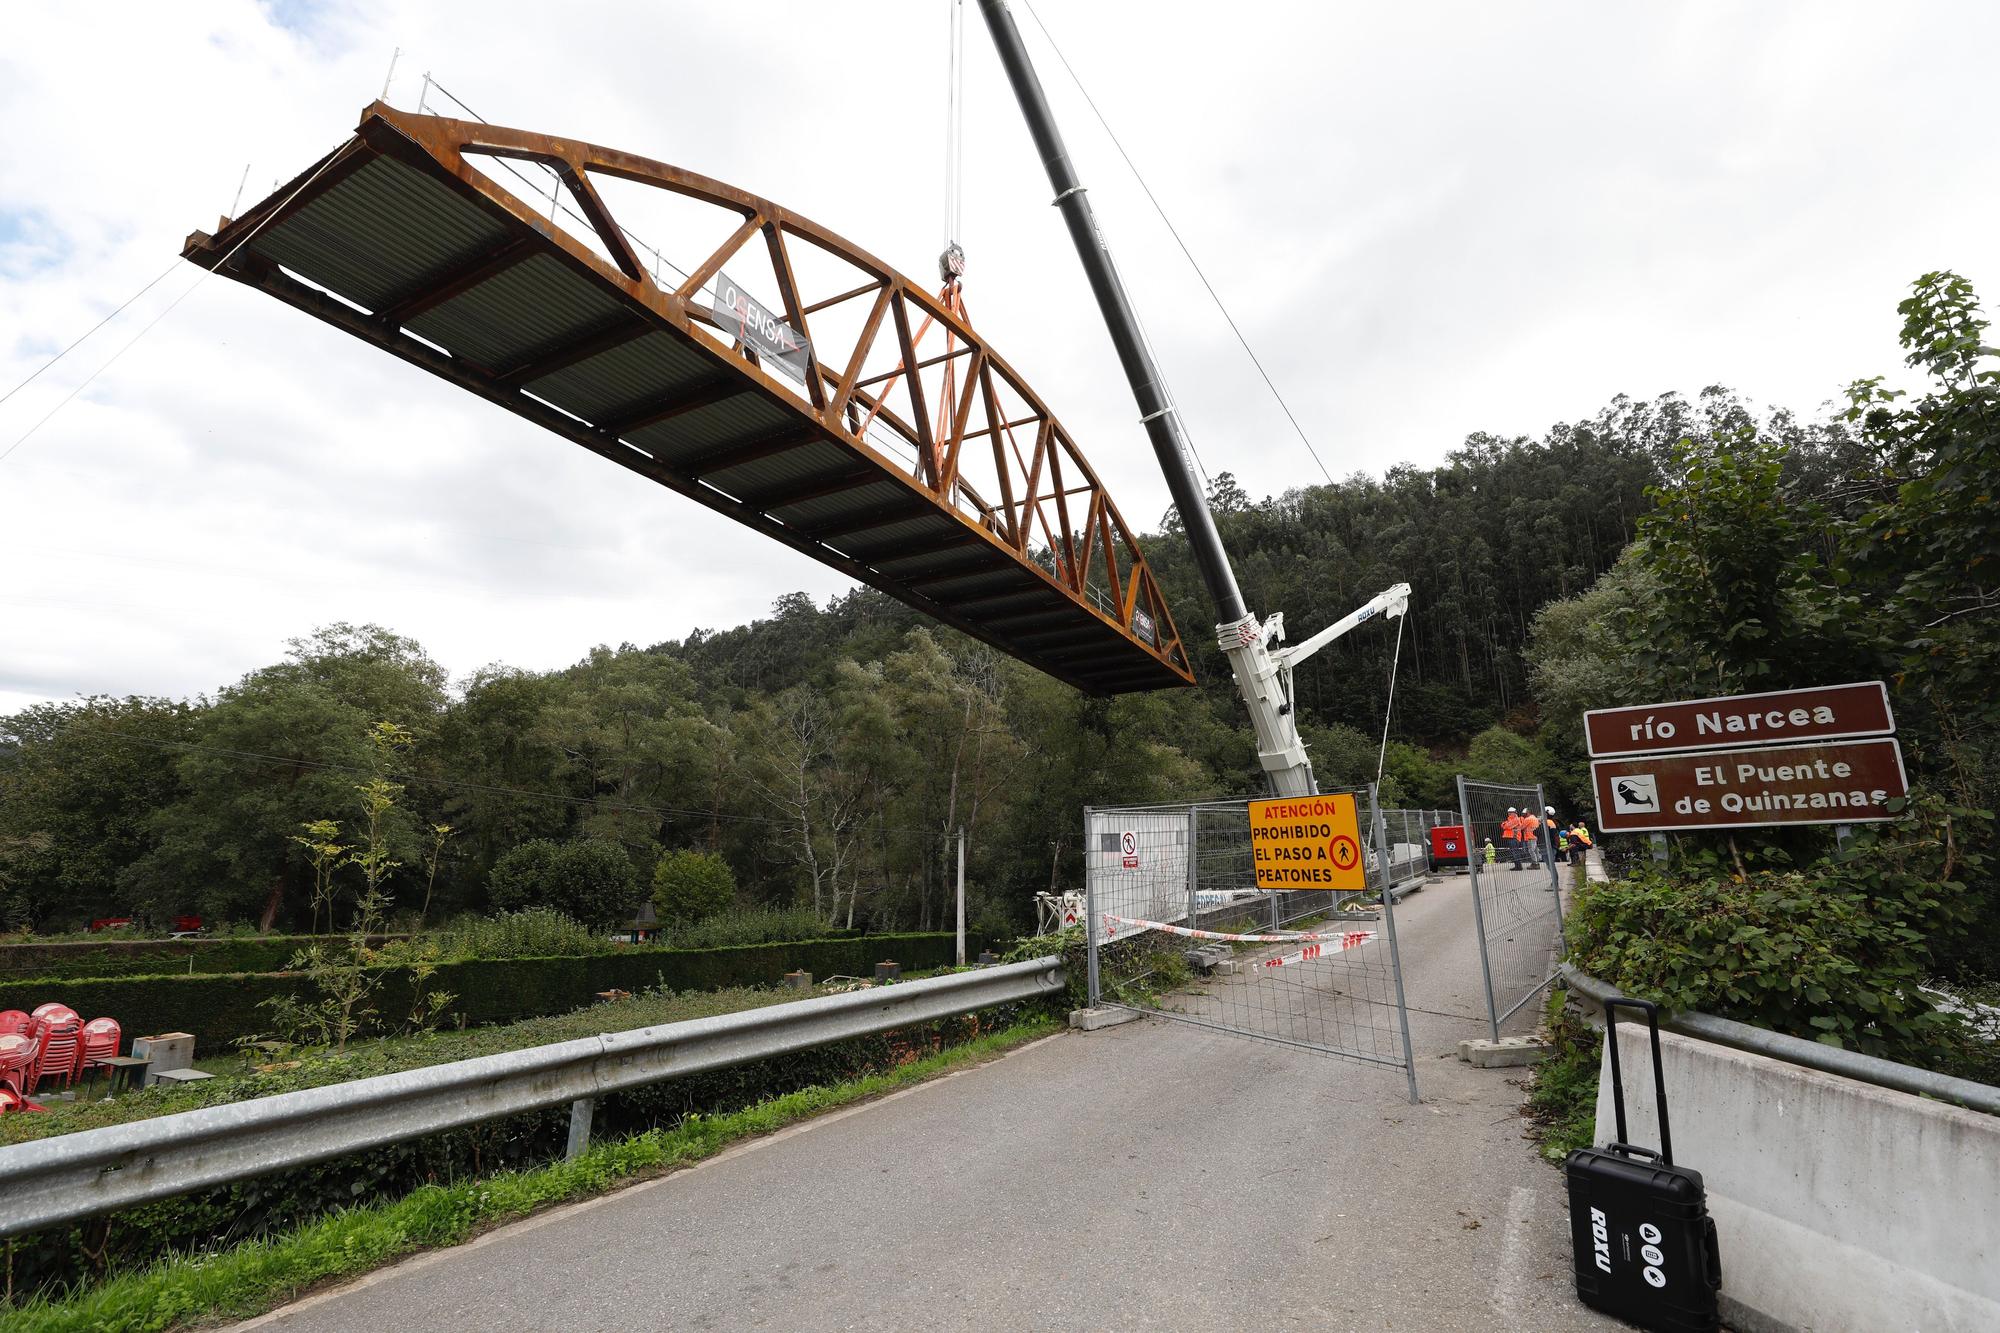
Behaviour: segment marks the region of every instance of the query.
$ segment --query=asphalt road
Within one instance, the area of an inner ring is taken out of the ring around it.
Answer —
[[[732,1150],[696,1168],[529,1220],[297,1303],[243,1327],[310,1330],[1039,1329],[1597,1330],[1623,1327],[1582,1310],[1571,1294],[1566,1213],[1559,1173],[1537,1159],[1518,1113],[1520,1070],[1477,1070],[1454,1059],[1455,1043],[1486,1026],[1465,879],[1457,876],[1406,899],[1398,914],[1423,1105],[1408,1104],[1401,1073],[1155,1019],[1049,1039],[999,1060]],[[1532,1026],[1532,1003],[1509,1029]]]

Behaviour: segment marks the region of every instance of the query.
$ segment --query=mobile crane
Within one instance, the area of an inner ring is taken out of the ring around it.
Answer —
[[[1227,657],[1256,734],[1260,761],[1275,796],[1311,795],[1317,791],[1310,761],[1298,730],[1292,690],[1293,670],[1318,650],[1371,619],[1404,616],[1411,596],[1408,583],[1397,584],[1338,622],[1296,645],[1284,647],[1283,613],[1260,619],[1247,608],[1203,493],[1190,468],[1184,429],[1168,396],[1083,186],[1071,161],[1006,0],[979,0],[981,11],[1055,193],[1053,204],[1061,211],[1123,367],[1215,611],[1217,643]]]

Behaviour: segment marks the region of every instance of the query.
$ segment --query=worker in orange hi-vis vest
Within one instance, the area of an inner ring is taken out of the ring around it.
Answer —
[[[1525,838],[1524,819],[1517,807],[1509,807],[1508,815],[1502,823],[1502,833],[1509,846],[1509,853],[1512,869],[1519,870],[1523,868],[1525,849]]]

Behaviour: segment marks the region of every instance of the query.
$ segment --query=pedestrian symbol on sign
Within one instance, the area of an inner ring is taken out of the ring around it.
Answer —
[[[1126,830],[1120,833],[1121,864],[1124,869],[1136,869],[1139,865],[1138,847],[1136,831]]]

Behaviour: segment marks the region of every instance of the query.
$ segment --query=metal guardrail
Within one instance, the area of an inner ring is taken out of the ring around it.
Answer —
[[[2000,1088],[1934,1072],[1698,1012],[1662,1015],[1661,1027],[1685,1035],[1878,1086],[1933,1098],[1990,1114],[2000,1115]],[[1620,990],[1565,963],[1557,971],[1570,991],[1589,1000],[1601,1010],[1606,1000],[1624,997]]]
[[[1065,983],[1059,958],[1054,956],[718,1016],[618,1032],[180,1113],[0,1148],[0,1237],[20,1234],[207,1187],[527,1111],[572,1103],[571,1155],[586,1146],[594,1100],[602,1095],[1059,992]]]

